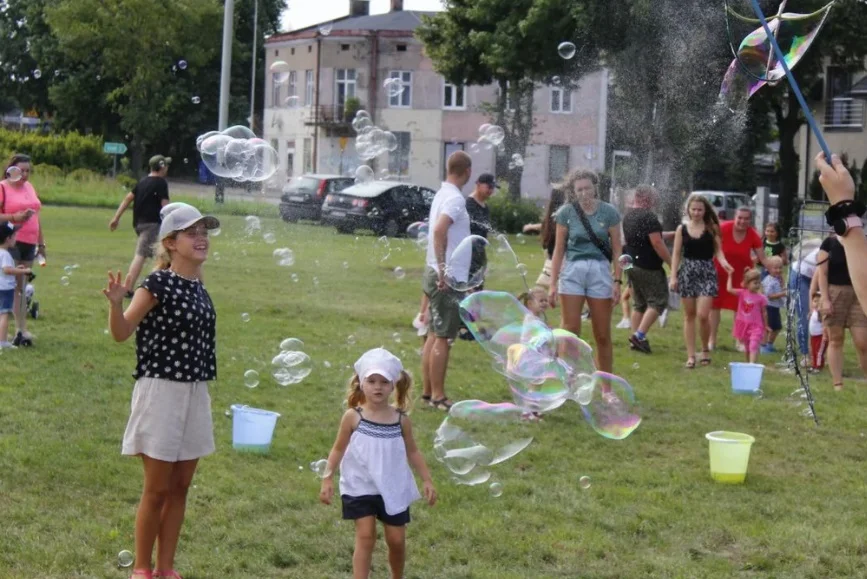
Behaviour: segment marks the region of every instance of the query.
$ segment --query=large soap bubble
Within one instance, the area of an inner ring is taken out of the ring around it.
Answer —
[[[455,482],[471,485],[485,483],[490,477],[490,467],[512,458],[530,445],[533,439],[528,423],[522,420],[523,409],[515,405],[507,403],[493,404],[478,400],[466,400],[454,404],[436,432],[434,443],[435,457],[455,475]]]
[[[212,131],[197,138],[197,147],[206,166],[216,176],[242,181],[261,182],[270,179],[277,171],[279,164],[277,151],[269,144],[255,135],[250,129],[239,125],[231,127],[219,133]]]
[[[486,268],[482,266],[471,270],[473,252],[489,244],[483,236],[471,235],[459,243],[447,261],[445,269],[444,282],[451,288],[461,292],[469,291],[481,285],[485,281]]]
[[[418,221],[420,222],[415,222],[409,225],[406,232],[408,238],[413,239],[418,239],[422,235],[428,235],[428,222]]]
[[[272,359],[272,375],[279,385],[286,386],[299,383],[310,374],[313,368],[311,359],[305,352],[291,350],[289,351],[282,351]]]
[[[621,377],[608,373],[597,371],[592,376],[592,397],[588,403],[581,406],[586,419],[593,429],[599,434],[609,439],[622,440],[629,436],[639,425],[641,421],[636,405],[633,389],[629,383]]]

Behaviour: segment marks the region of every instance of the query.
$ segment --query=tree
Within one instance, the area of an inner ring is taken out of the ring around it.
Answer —
[[[506,174],[511,195],[519,199],[522,166],[509,170],[507,165],[514,154],[525,156],[533,128],[533,92],[537,84],[549,84],[554,76],[559,76],[566,85],[574,85],[596,61],[594,23],[602,18],[602,2],[563,0],[445,0],[446,11],[424,17],[422,26],[416,31],[436,69],[449,82],[458,85],[479,85],[496,84],[499,88],[497,102],[488,107],[494,122],[505,130],[505,139],[497,159],[497,174]],[[580,48],[572,60],[564,60],[558,53],[557,46],[566,40]]]
[[[826,62],[852,72],[862,70],[867,56],[867,35],[863,34],[867,26],[867,12],[862,4],[855,2],[838,2],[833,7],[824,27],[793,73],[805,96],[822,95]],[[796,149],[795,139],[806,121],[795,96],[787,82],[781,82],[776,87],[766,86],[754,98],[765,100],[774,114],[779,135],[781,192],[779,203],[781,224],[785,230],[791,225],[793,204],[798,192],[800,157]],[[827,4],[824,0],[793,0],[788,3],[786,11],[798,13],[810,13]]]

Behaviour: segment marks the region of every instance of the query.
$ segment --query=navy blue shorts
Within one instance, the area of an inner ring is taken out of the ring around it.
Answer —
[[[0,290],[0,314],[3,314],[12,312],[15,290],[11,289],[9,290]]]
[[[8,250],[16,262],[34,262],[37,252],[37,245],[21,242],[16,242],[15,246],[14,246]]]
[[[779,331],[782,329],[781,312],[779,307],[767,306],[766,311],[767,311],[768,325],[772,331]]]
[[[354,520],[363,518],[369,516],[374,516],[385,524],[392,526],[404,526],[410,522],[410,513],[409,508],[402,512],[394,515],[388,515],[385,509],[384,501],[380,495],[372,495],[356,496],[342,495],[343,520]]]

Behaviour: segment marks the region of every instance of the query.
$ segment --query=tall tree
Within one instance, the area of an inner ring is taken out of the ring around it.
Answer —
[[[485,85],[494,83],[499,86],[498,100],[490,106],[493,118],[505,131],[504,147],[497,158],[497,174],[507,175],[510,193],[516,198],[520,197],[521,167],[507,168],[513,154],[525,155],[532,136],[533,122],[533,92],[537,85],[549,83],[554,76],[559,76],[565,85],[574,85],[596,62],[596,39],[594,33],[603,16],[603,2],[564,0],[445,0],[445,11],[423,19],[423,25],[416,32],[438,72],[450,82],[459,85]],[[567,60],[558,55],[557,45],[565,41],[573,42],[579,48],[574,58]]]

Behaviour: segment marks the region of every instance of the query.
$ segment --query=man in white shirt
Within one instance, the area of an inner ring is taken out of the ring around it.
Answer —
[[[425,274],[423,281],[423,290],[430,300],[429,331],[422,356],[423,398],[431,405],[439,409],[448,410],[452,404],[445,394],[445,379],[449,356],[450,343],[458,334],[461,324],[458,306],[464,295],[445,284],[446,263],[449,267],[448,276],[458,281],[466,281],[469,275],[471,253],[467,252],[455,261],[450,261],[457,246],[470,235],[470,220],[466,207],[466,201],[461,191],[471,177],[472,163],[470,156],[461,150],[450,155],[447,161],[447,178],[434,198],[429,217],[430,233],[428,239]]]

